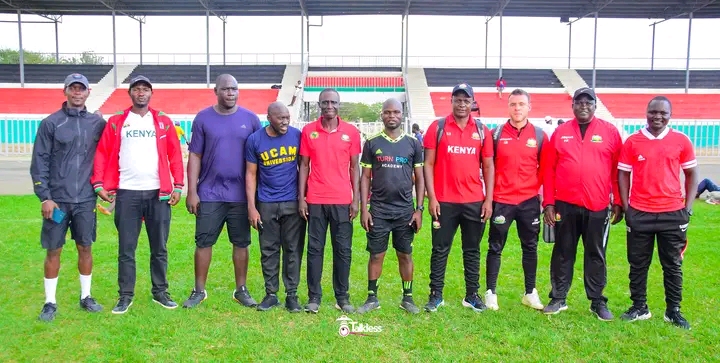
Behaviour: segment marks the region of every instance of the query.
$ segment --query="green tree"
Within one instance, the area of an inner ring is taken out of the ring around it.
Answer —
[[[372,122],[379,121],[382,108],[382,103],[375,103],[371,104],[347,102],[348,103],[341,103],[339,113],[343,120],[350,122],[355,122],[359,121],[366,122]],[[314,119],[319,117],[319,109],[316,103],[311,105],[310,119]]]
[[[78,57],[60,57],[60,63],[65,64],[101,64],[105,63],[103,57],[98,55],[91,51],[85,51]],[[23,56],[24,64],[57,64],[55,55],[25,50]],[[0,50],[0,64],[19,64],[20,60],[19,50],[5,48]]]

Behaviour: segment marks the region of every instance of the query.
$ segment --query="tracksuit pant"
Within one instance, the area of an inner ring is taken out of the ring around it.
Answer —
[[[666,304],[668,311],[675,307],[679,308],[682,298],[682,284],[683,280],[682,267],[683,256],[687,245],[687,230],[689,222],[689,214],[684,208],[676,211],[660,213],[645,212],[629,207],[626,213],[627,237],[627,256],[630,267],[629,275],[631,299],[635,306],[645,306],[647,299],[647,277],[653,254],[655,239],[657,238],[658,253],[663,272]]]
[[[169,235],[171,216],[171,207],[166,200],[159,200],[159,190],[141,190],[117,190],[114,220],[119,235],[118,256],[118,273],[119,295],[133,298],[136,279],[136,267],[135,254],[142,225],[144,221],[150,247],[150,270],[153,296],[163,292],[167,292],[168,287],[167,274],[168,261],[167,256],[167,243]]]
[[[598,211],[591,211],[583,207],[556,200],[555,211],[560,217],[555,226],[556,240],[553,247],[550,270],[552,288],[549,297],[553,299],[565,300],[571,287],[579,239],[582,238],[584,249],[584,283],[587,298],[594,302],[607,302],[607,298],[603,294],[607,279],[606,260],[606,249],[608,238],[610,213],[609,208]]]
[[[280,255],[282,250],[282,278],[287,296],[295,296],[299,285],[301,262],[304,246],[306,225],[304,220],[298,213],[298,201],[267,203],[258,203],[258,209],[263,227],[262,231],[259,235],[259,242],[261,254],[261,263],[265,284],[266,294],[276,294],[279,290],[279,280],[281,259]]]
[[[532,293],[536,283],[537,261],[537,249],[540,230],[540,199],[536,196],[517,205],[498,203],[493,203],[493,215],[490,221],[488,244],[488,251],[486,259],[486,279],[487,289],[495,293],[501,262],[501,257],[508,235],[511,224],[515,221],[517,226],[517,232],[521,243],[522,255],[522,264],[525,280],[525,289],[527,294]]]
[[[317,204],[308,204],[308,235],[307,258],[307,280],[309,292],[309,301],[321,302],[322,290],[321,284],[327,231],[329,226],[333,251],[333,285],[336,301],[342,301],[349,300],[349,280],[352,251],[352,240],[353,226],[349,216],[350,205],[327,204],[323,205]]]
[[[477,292],[479,288],[480,244],[486,224],[481,219],[482,202],[466,203],[448,203],[440,202],[439,228],[433,227],[431,234],[432,240],[432,247],[430,267],[430,286],[431,292],[442,293],[444,286],[444,280],[448,258],[455,234],[460,226],[461,234],[466,295],[471,295]]]

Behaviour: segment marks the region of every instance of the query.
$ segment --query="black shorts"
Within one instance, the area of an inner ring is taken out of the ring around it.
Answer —
[[[415,231],[409,224],[411,220],[406,218],[396,219],[391,220],[372,217],[373,224],[369,232],[367,232],[367,246],[366,250],[373,255],[386,252],[388,247],[390,234],[392,233],[393,248],[398,252],[406,254],[411,254]]]
[[[195,242],[197,247],[202,248],[211,247],[216,243],[223,228],[226,224],[229,241],[235,246],[241,248],[245,248],[249,246],[251,241],[250,224],[248,218],[248,207],[246,202],[201,202],[196,220]]]
[[[61,223],[55,223],[53,220],[43,219],[41,234],[41,244],[44,249],[49,250],[55,250],[63,247],[65,243],[68,227],[71,232],[71,238],[78,244],[84,246],[90,246],[96,239],[97,220],[95,207],[96,201],[89,201],[80,203],[57,203],[59,209],[67,214]]]

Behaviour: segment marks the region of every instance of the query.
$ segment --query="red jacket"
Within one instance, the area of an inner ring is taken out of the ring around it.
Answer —
[[[619,197],[617,164],[622,146],[622,141],[619,131],[615,125],[595,117],[590,123],[583,139],[576,118],[557,127],[553,134],[549,143],[544,144],[543,148],[549,149],[547,153],[543,152],[541,162],[544,170],[543,197],[543,206],[554,205],[556,200],[584,207],[592,211],[601,211],[610,204],[612,193],[614,205],[622,205]]]
[[[180,192],[184,185],[184,168],[180,143],[173,122],[162,112],[149,108],[149,112],[153,115],[155,127],[159,162],[158,168],[160,181],[160,200],[169,199],[170,194],[174,191]],[[131,109],[131,107],[119,113],[110,117],[99,141],[94,162],[94,168],[91,182],[96,192],[104,188],[113,194],[118,188],[120,175],[119,170],[119,158],[120,146],[122,138],[120,133]]]

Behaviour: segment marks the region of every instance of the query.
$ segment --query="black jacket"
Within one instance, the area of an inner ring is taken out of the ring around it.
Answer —
[[[93,162],[97,145],[106,123],[103,118],[85,110],[79,111],[67,107],[66,101],[60,110],[50,115],[42,121],[38,129],[34,145],[30,171],[35,193],[42,202],[49,199],[57,203],[78,203],[96,200],[96,195],[90,182],[93,166]]]

